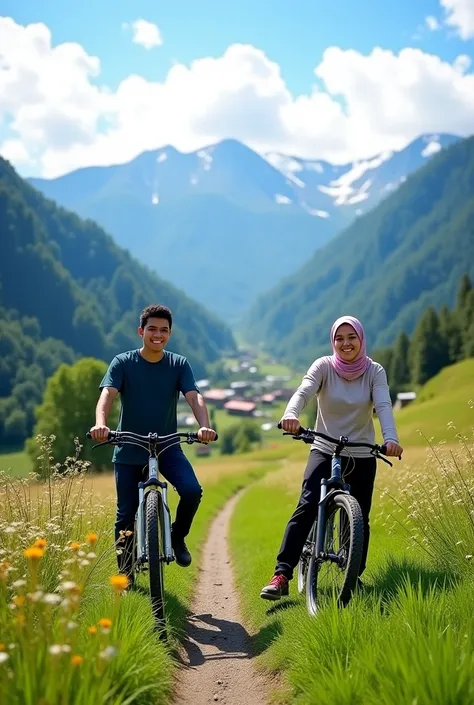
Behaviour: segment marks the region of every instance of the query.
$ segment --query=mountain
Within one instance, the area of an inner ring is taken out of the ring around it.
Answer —
[[[92,218],[112,233],[118,244],[129,249],[135,256],[220,314],[234,322],[256,296],[302,265],[308,257],[364,209],[369,209],[434,153],[457,138],[450,135],[429,135],[419,139],[400,152],[381,155],[360,163],[335,166],[325,162],[304,160],[273,153],[261,156],[236,140],[227,140],[185,155],[170,147],[144,153],[127,164],[83,168],[53,180],[31,179],[31,183],[48,197],[84,217]]]
[[[85,221],[50,202],[17,175],[9,163],[0,158],[0,226],[2,255],[0,261],[0,443],[9,438],[21,438],[27,427],[31,429],[32,413],[31,402],[39,401],[45,380],[62,361],[70,362],[80,356],[91,356],[107,361],[116,353],[139,346],[137,331],[139,313],[147,304],[161,302],[171,307],[175,321],[169,348],[189,357],[197,375],[205,375],[208,364],[220,358],[223,352],[236,349],[230,329],[202,306],[141,264],[114,243],[113,239],[92,221]],[[22,422],[18,421],[27,401],[29,410]]]
[[[245,319],[245,335],[253,342],[263,343],[276,356],[305,366],[317,356],[328,351],[330,326],[338,316],[349,313],[360,318],[365,326],[371,349],[389,344],[400,330],[411,332],[421,312],[430,305],[452,304],[461,275],[466,271],[474,277],[474,137],[456,143],[434,156],[426,166],[407,178],[395,193],[389,196],[372,211],[358,219],[319,251],[299,270],[259,298]]]

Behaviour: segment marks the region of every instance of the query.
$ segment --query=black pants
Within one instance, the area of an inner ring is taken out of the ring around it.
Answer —
[[[172,527],[174,534],[182,538],[188,535],[195,515],[201,501],[202,489],[191,465],[181,448],[173,446],[162,453],[159,458],[159,471],[163,476],[177,492],[180,498],[176,511],[175,520]],[[131,576],[133,539],[133,533],[125,537],[125,533],[133,532],[135,517],[139,502],[138,484],[144,477],[145,468],[141,465],[130,465],[115,463],[115,475],[117,495],[117,510],[115,528],[115,539],[117,543],[119,571]]]
[[[317,516],[322,478],[330,479],[331,471],[331,457],[313,448],[310,453],[304,476],[301,494],[296,508],[287,525],[277,559],[275,573],[284,575],[290,580],[293,576],[293,571],[299,560],[303,547],[312,525]],[[359,575],[365,570],[370,534],[369,516],[371,507],[376,470],[376,458],[358,458],[354,459],[343,457],[342,462],[342,471],[346,481],[350,486],[351,493],[359,502],[364,520],[364,546]]]

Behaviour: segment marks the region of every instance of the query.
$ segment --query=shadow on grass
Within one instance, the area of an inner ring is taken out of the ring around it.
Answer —
[[[368,596],[373,596],[380,599],[382,606],[392,601],[409,585],[421,590],[422,594],[426,595],[434,590],[439,592],[452,589],[457,583],[459,579],[454,572],[448,573],[409,559],[403,559],[389,558],[384,566],[380,568],[374,576],[371,584],[366,584],[363,593]]]

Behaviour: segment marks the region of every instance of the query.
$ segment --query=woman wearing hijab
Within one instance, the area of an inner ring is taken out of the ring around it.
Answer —
[[[316,394],[318,407],[315,430],[334,438],[345,436],[352,442],[375,444],[375,432],[372,413],[374,407],[380,423],[388,456],[401,456],[403,452],[396,430],[385,369],[367,356],[364,330],[359,320],[351,316],[345,316],[335,321],[331,329],[331,340],[333,355],[319,358],[312,364],[295,393],[290,400],[281,421],[282,429],[295,435],[300,427],[299,414]],[[320,494],[321,479],[331,477],[331,459],[334,447],[331,443],[316,437],[312,445],[304,476],[301,494],[296,508],[287,525],[277,560],[275,573],[269,584],[262,589],[261,598],[275,600],[289,594],[289,585],[311,527],[316,518]],[[350,469],[351,494],[358,500],[364,519],[364,547],[359,575],[365,570],[369,539],[369,516],[376,472],[376,459],[366,448],[351,448],[342,452],[342,471]]]

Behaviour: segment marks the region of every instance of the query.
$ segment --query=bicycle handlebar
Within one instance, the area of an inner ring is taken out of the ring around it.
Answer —
[[[286,432],[284,435],[290,435],[297,440],[302,440],[307,443],[312,441],[316,436],[332,443],[342,450],[344,447],[359,447],[370,448],[374,453],[379,458],[390,465],[392,465],[385,457],[381,457],[387,453],[387,448],[385,444],[381,446],[376,444],[372,444],[360,442],[349,441],[349,439],[342,437],[339,439],[335,439],[323,433],[307,428],[300,426],[299,431],[295,434]],[[280,421],[278,424],[278,429],[282,430],[282,425]]]
[[[167,440],[181,438],[189,444],[198,443],[208,443],[201,441],[198,437],[198,433],[192,432],[181,433],[177,432],[163,436],[160,436],[155,433],[151,433],[147,435],[143,435],[125,431],[109,431],[107,439],[98,445],[109,443],[112,444],[115,442],[130,443],[137,442],[152,444],[164,444]],[[86,436],[88,439],[92,439],[91,433],[87,431]],[[218,441],[218,436],[217,432],[214,441]]]

